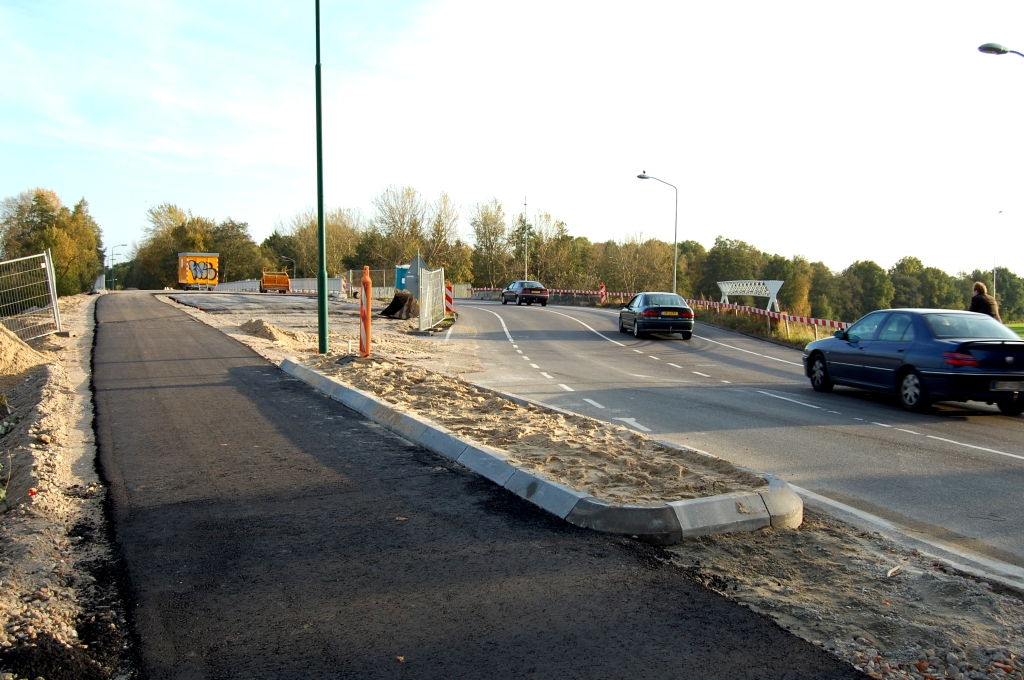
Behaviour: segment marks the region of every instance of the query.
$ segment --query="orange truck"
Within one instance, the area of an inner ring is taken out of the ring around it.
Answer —
[[[290,280],[287,272],[270,272],[263,270],[262,279],[261,277],[259,291],[262,293],[273,291],[284,293],[290,292]]]
[[[192,289],[206,289],[215,287],[219,280],[219,253],[178,253],[178,270],[179,282],[185,290]]]

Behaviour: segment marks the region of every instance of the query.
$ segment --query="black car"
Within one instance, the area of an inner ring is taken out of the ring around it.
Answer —
[[[525,303],[530,306],[533,302],[538,302],[543,306],[547,305],[549,297],[549,292],[542,284],[536,281],[525,281],[522,280],[513,282],[501,292],[502,304],[506,304],[512,300],[518,305]]]
[[[814,390],[827,393],[837,384],[896,393],[905,409],[916,411],[926,410],[932,401],[982,401],[996,404],[1002,412],[1013,415],[1024,413],[1024,339],[991,317],[973,312],[933,309],[896,309],[871,312],[844,331],[837,331],[833,336],[807,344],[803,357],[805,372]]]
[[[674,293],[660,292],[646,292],[635,295],[619,312],[619,332],[632,332],[634,336],[639,337],[646,332],[679,332],[684,340],[690,340],[694,326],[694,313],[682,297]]]

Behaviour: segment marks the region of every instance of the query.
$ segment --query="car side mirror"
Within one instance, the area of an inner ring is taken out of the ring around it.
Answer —
[[[838,330],[834,332],[834,337],[841,340],[846,338],[846,331],[842,330]]]

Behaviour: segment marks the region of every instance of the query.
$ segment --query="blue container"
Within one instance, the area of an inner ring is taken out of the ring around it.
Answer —
[[[395,290],[406,290],[406,277],[409,271],[410,265],[402,265],[396,266],[395,275]]]

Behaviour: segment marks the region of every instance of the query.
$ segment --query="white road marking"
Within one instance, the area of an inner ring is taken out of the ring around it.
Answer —
[[[558,386],[569,392],[575,391],[574,389],[565,384],[558,384]]]
[[[871,425],[872,424],[887,428],[891,428],[893,426],[877,422],[872,421]]]
[[[541,372],[541,375],[549,379],[553,379],[553,377],[547,373],[545,372]]]
[[[829,410],[826,412],[834,414],[840,414],[841,416],[841,413],[836,411]]]
[[[711,376],[707,374],[702,373],[697,371],[692,371],[692,373],[706,378],[710,378]]]
[[[530,363],[532,364],[530,364],[532,368],[539,369],[539,366],[536,364]]]
[[[527,361],[530,361],[529,357],[522,355],[521,358]]]
[[[1004,452],[996,450],[964,443],[931,435],[925,435],[929,438],[973,449],[984,451],[1020,460],[1024,460],[1024,456]]]
[[[855,417],[853,419],[858,421],[862,421],[865,419]]]
[[[650,432],[651,429],[637,423],[634,418],[613,418],[613,419],[622,421],[638,430],[645,432]]]
[[[682,367],[678,365],[673,363],[667,362],[668,365],[681,369]]]
[[[450,338],[450,336],[454,328],[454,323],[452,326],[451,325],[445,335],[444,342],[448,342]]]
[[[604,409],[606,407],[593,400],[588,398],[584,398],[583,400],[600,409]]]
[[[766,355],[729,345],[698,335],[693,336],[722,346],[728,348],[776,361],[789,364],[796,366],[802,366],[802,363],[794,362]]]
[[[519,354],[523,354],[523,351],[520,349],[516,349],[516,352]]]
[[[728,384],[731,384],[731,381],[725,380],[721,380],[720,382]]]
[[[634,349],[633,351],[637,353],[643,354],[643,351],[641,350]]]
[[[512,347],[518,349],[518,345],[514,344],[513,343]]]
[[[543,310],[546,311],[563,316],[579,323],[600,337],[618,346],[625,347],[623,343],[618,342],[609,338],[584,322],[572,316],[551,310]]]
[[[629,374],[633,377],[648,378],[653,378],[653,376],[649,376],[640,374]]]
[[[821,409],[821,407],[793,399],[781,396],[764,391],[758,390],[758,393],[771,397],[815,409]]]
[[[900,428],[895,428],[896,430],[910,434],[915,435],[921,436],[921,434],[911,430]]]
[[[510,343],[514,343],[514,341],[508,330],[508,329],[502,317],[498,314],[488,309],[478,307],[470,306],[470,307],[486,311],[496,316],[499,320],[501,324],[503,330],[506,336]]]
[[[659,358],[652,355],[647,355],[652,359],[660,361],[660,359]]]

